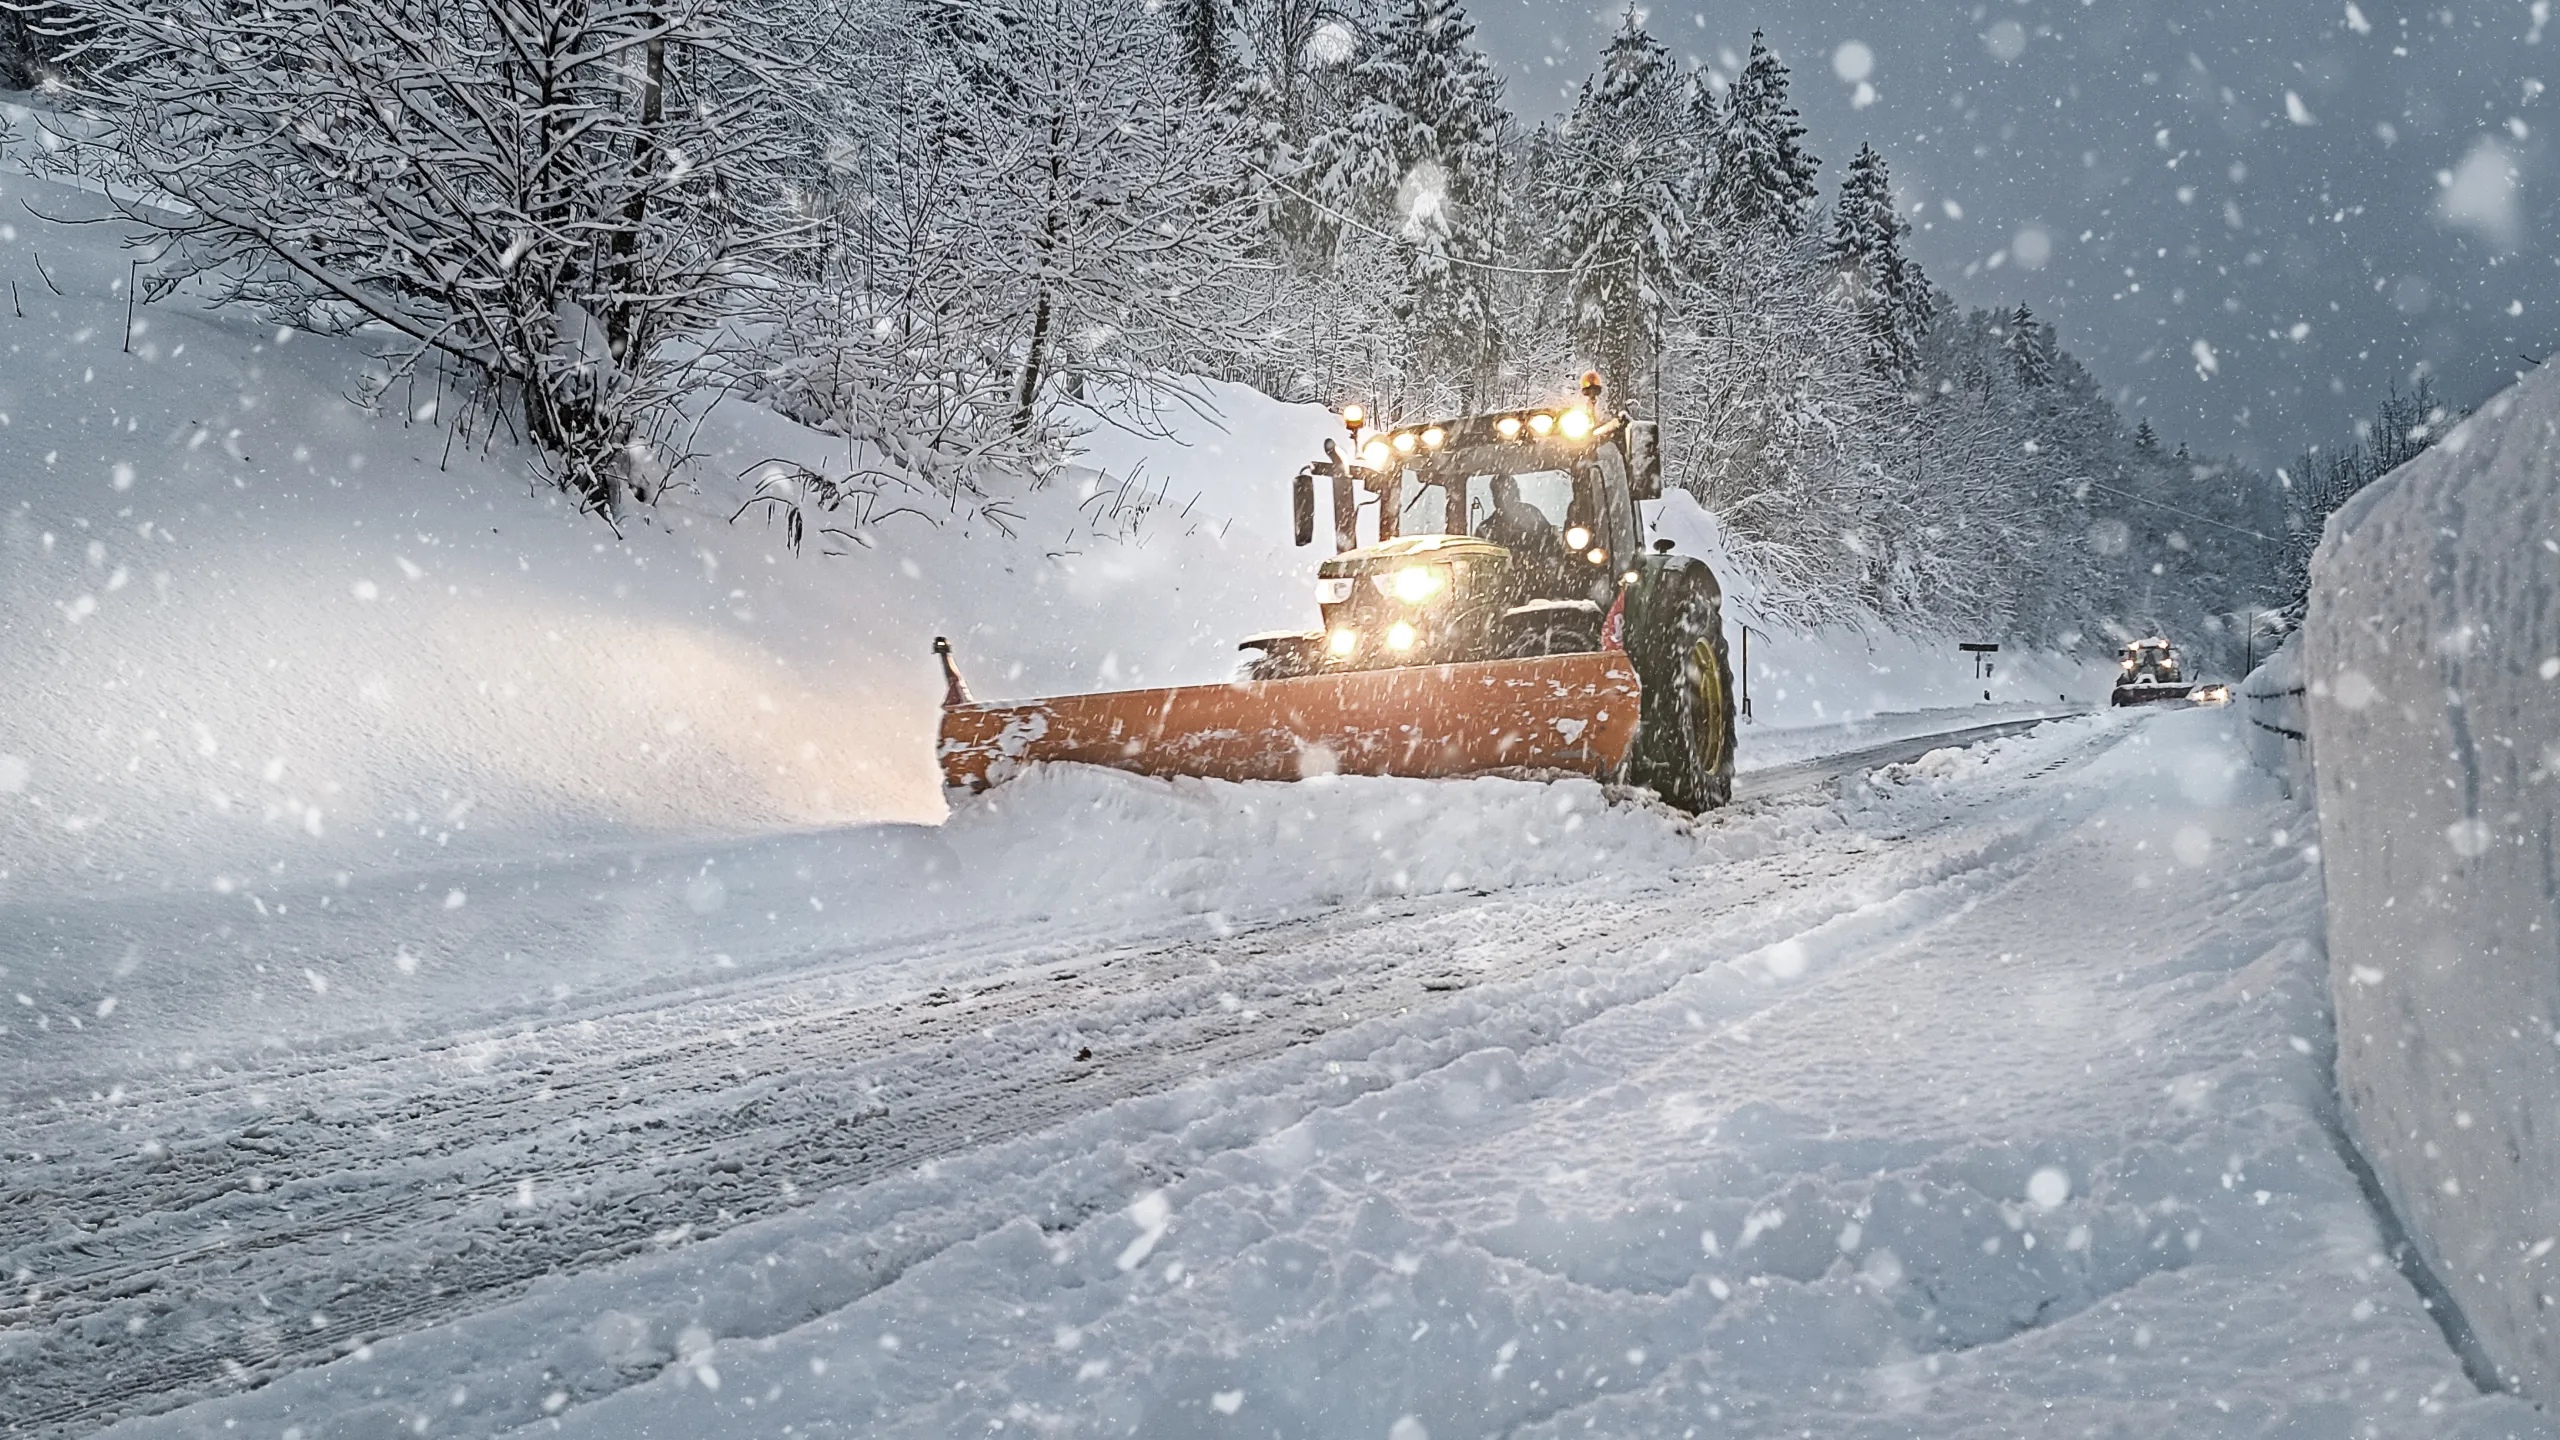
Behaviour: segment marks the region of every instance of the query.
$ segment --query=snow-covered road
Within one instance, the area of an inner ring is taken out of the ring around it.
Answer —
[[[207,1434],[488,1434],[527,1424],[607,1435],[1089,1433],[1389,1436],[1578,1433],[2541,1433],[2520,1406],[2479,1398],[2396,1268],[2331,1137],[2315,907],[2300,815],[2241,770],[2227,715],[2074,719],[1965,750],[1871,752],[1786,773],[1698,832],[1572,786],[1298,786],[1279,822],[1248,787],[1200,787],[1173,809],[1145,783],[1085,776],[950,827],[573,859],[307,893],[130,901],[44,915],[0,1087],[0,1412],[7,1434]],[[1148,834],[1241,826],[1261,836],[1236,872],[1200,873],[1117,910],[1053,879],[1112,867],[1041,841],[1043,803]],[[46,957],[147,950],[188,933],[177,962],[129,956],[127,998],[70,985]],[[1394,885],[1303,884],[1350,832]],[[1582,870],[1506,870],[1487,847],[1596,855]],[[1477,848],[1450,862],[1440,822]]]

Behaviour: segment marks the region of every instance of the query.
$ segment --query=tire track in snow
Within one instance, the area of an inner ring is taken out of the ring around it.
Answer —
[[[1073,1116],[1254,1062],[1343,1029],[1447,1002],[1449,991],[1530,982],[1566,966],[1599,964],[1703,927],[1731,929],[1740,951],[1858,909],[1861,873],[1919,864],[1919,851],[1853,847],[1784,853],[1718,866],[1708,884],[1599,882],[1491,897],[1443,897],[1272,923],[1226,937],[1181,937],[1018,969],[966,992],[807,1004],[807,973],[717,998],[619,1007],[658,1035],[635,1047],[597,1047],[592,1015],[500,1041],[496,1056],[419,1045],[270,1078],[273,1112],[244,1124],[198,1116],[198,1137],[168,1156],[174,1176],[90,1156],[5,1181],[0,1213],[73,1212],[102,1222],[81,1237],[11,1237],[0,1264],[23,1287],[0,1302],[9,1434],[63,1434],[337,1358],[364,1343],[501,1304],[544,1275],[582,1271],[714,1234],[812,1198],[1056,1125]],[[1940,736],[1860,753],[1807,780],[1852,772],[1948,743]],[[1927,862],[1955,875],[1987,861],[1975,836]],[[215,1099],[181,1086],[171,1109]]]

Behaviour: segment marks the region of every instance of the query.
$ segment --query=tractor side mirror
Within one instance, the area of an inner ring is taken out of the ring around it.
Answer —
[[[1315,529],[1315,495],[1314,476],[1310,470],[1300,470],[1293,481],[1292,506],[1295,540],[1296,546],[1303,547],[1312,543]]]

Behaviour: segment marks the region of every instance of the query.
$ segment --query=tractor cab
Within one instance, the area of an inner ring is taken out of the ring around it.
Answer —
[[[2126,683],[2145,684],[2176,683],[2183,679],[2183,668],[2177,651],[2164,638],[2153,637],[2126,644],[2120,652],[2120,679]]]
[[[1587,375],[1578,402],[1371,428],[1360,406],[1345,407],[1346,443],[1327,442],[1325,458],[1298,473],[1293,492],[1296,544],[1315,543],[1318,491],[1330,491],[1334,557],[1320,565],[1317,588],[1324,629],[1250,636],[1250,677],[1269,679],[1324,671],[1597,650],[1604,619],[1622,590],[1668,559],[1645,552],[1640,503],[1661,493],[1654,425],[1602,412],[1598,376]]]
[[[2112,705],[2125,706],[2191,699],[2197,689],[2187,677],[2180,653],[2164,638],[2154,636],[2127,643],[2119,651],[2119,672],[2111,698]]]

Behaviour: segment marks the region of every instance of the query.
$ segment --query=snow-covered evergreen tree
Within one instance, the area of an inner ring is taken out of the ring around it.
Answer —
[[[1165,8],[1178,37],[1184,68],[1199,99],[1214,104],[1225,102],[1232,86],[1234,32],[1237,24],[1233,0],[1172,0]]]
[[[1356,201],[1354,176],[1331,157],[1310,154],[1320,139],[1344,123],[1351,104],[1351,68],[1366,42],[1356,15],[1339,0],[1231,0],[1229,105],[1239,121],[1246,143],[1247,178],[1269,232],[1278,242],[1284,259],[1314,278],[1329,270],[1342,214]]]
[[[1499,363],[1501,337],[1492,284],[1490,230],[1499,169],[1500,88],[1457,0],[1411,0],[1384,18],[1351,76],[1357,107],[1310,150],[1362,242],[1385,241],[1402,282],[1390,306],[1406,343],[1399,360],[1422,386],[1448,389],[1448,403],[1462,403],[1485,389]]]
[[[1730,236],[1797,235],[1812,216],[1818,200],[1816,178],[1819,162],[1804,146],[1805,129],[1787,98],[1788,71],[1755,31],[1748,60],[1721,103],[1712,176],[1708,185],[1710,221]]]
[[[2051,330],[2037,321],[2027,306],[2021,304],[2010,313],[2003,326],[2002,346],[2008,356],[2018,384],[2025,389],[2039,389],[2052,383],[2055,363],[2054,337]]]
[[[1576,343],[1620,395],[1653,393],[1652,370],[1661,352],[1666,318],[1682,295],[1692,219],[1686,202],[1691,163],[1683,131],[1689,108],[1684,85],[1666,50],[1644,30],[1632,9],[1604,53],[1599,72],[1585,83],[1543,166],[1541,202],[1554,217],[1553,248],[1569,273],[1570,326]]]
[[[1927,317],[1926,283],[1915,262],[1904,256],[1901,246],[1911,227],[1894,205],[1886,163],[1871,146],[1862,145],[1844,177],[1827,254],[1855,311],[1869,358],[1880,374],[1899,383],[1909,378],[1917,359],[1918,341]]]

